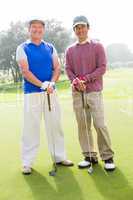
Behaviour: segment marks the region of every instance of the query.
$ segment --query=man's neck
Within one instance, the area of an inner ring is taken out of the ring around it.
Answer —
[[[31,42],[37,45],[41,45],[39,44],[43,41],[40,39],[31,39]]]
[[[87,36],[86,38],[80,39],[78,41],[79,44],[83,44],[87,42],[90,42],[90,40]]]

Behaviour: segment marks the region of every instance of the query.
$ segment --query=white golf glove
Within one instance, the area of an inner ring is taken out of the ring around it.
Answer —
[[[41,89],[45,90],[49,87],[50,88],[55,89],[55,82],[45,81],[42,83]]]
[[[41,89],[46,90],[50,83],[49,81],[44,81],[41,86]]]
[[[55,82],[49,82],[48,88],[49,87],[53,87],[51,88],[55,89]]]

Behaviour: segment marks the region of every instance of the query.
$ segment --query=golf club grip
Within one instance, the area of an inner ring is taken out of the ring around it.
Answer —
[[[50,112],[51,110],[51,105],[50,98],[50,94],[47,93],[48,106],[49,110]]]

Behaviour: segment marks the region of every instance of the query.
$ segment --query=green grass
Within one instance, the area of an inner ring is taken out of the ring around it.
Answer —
[[[77,127],[72,107],[71,91],[63,86],[59,86],[59,97],[62,110],[62,123],[65,135],[66,146],[68,157],[74,161],[75,166],[71,168],[59,167],[59,169],[56,177],[51,177],[47,174],[51,169],[51,159],[47,149],[47,144],[42,123],[41,134],[41,143],[37,159],[34,165],[34,171],[32,175],[26,177],[22,175],[20,171],[21,167],[20,156],[20,146],[21,134],[20,136],[22,113],[22,94],[19,90],[18,94],[12,92],[0,93],[0,120],[1,124],[0,131],[0,156],[1,160],[0,165],[0,200],[78,200],[126,200],[131,200],[133,197],[133,161],[132,157],[133,153],[133,118],[133,93],[133,70],[114,70],[107,73],[104,80],[104,91],[105,113],[112,140],[114,151],[115,149],[115,159],[117,167],[116,171],[112,173],[106,173],[103,168],[103,164],[100,160],[99,165],[94,167],[94,172],[91,176],[87,174],[87,170],[79,170],[76,165],[82,158],[80,147],[78,142]],[[93,130],[96,136],[94,129]]]

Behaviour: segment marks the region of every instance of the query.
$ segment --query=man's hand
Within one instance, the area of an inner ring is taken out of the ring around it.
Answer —
[[[53,93],[53,92],[55,88],[55,82],[45,81],[42,83],[41,89],[42,89],[46,91],[47,91],[48,95],[49,93]]]
[[[53,92],[55,88],[55,82],[49,82],[49,84],[47,88],[47,92],[48,94],[53,93]]]
[[[41,89],[46,90],[47,90],[47,88],[50,83],[49,81],[44,81],[41,86]]]
[[[79,91],[85,91],[86,89],[85,80],[84,80],[80,78],[75,78],[72,83],[72,87],[75,89]]]

